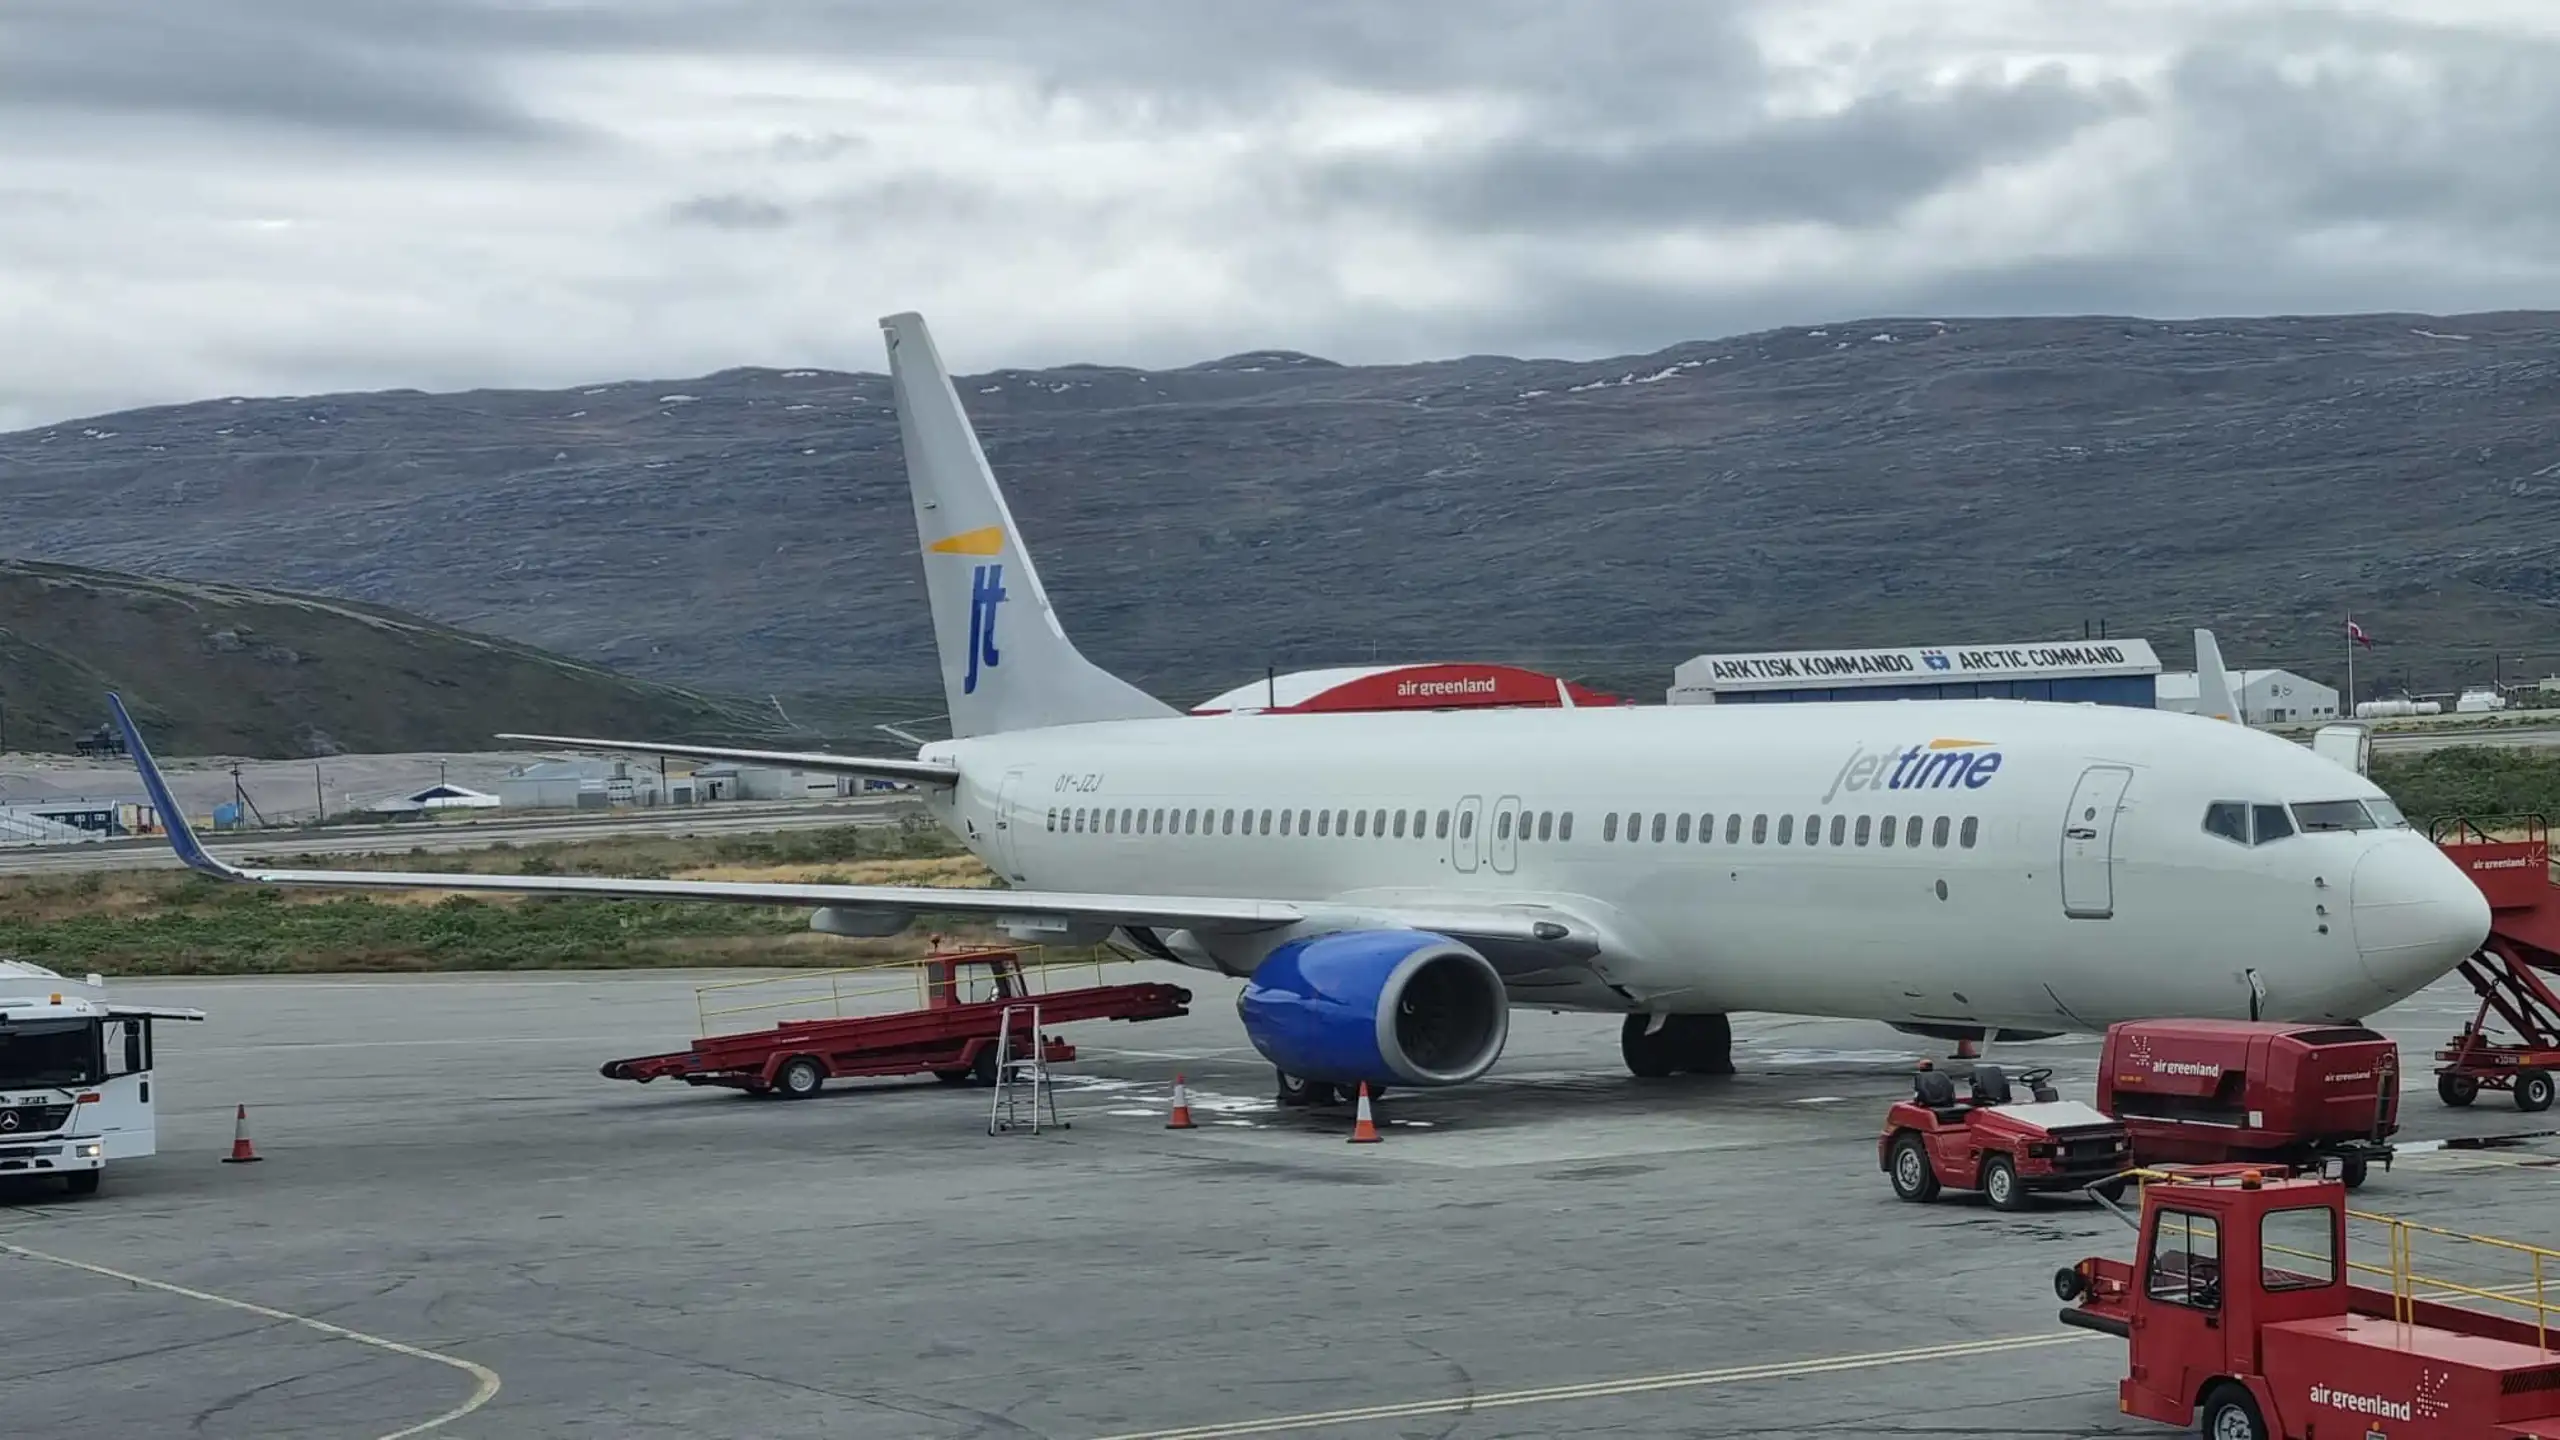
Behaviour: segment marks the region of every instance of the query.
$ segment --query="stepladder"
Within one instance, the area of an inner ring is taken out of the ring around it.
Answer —
[[[1070,1128],[1058,1114],[1042,1030],[1041,1007],[1035,1002],[1007,1004],[1000,1017],[996,1064],[996,1082],[987,1130],[991,1136],[1021,1130],[1036,1134],[1043,1128],[1043,1109],[1048,1127]]]

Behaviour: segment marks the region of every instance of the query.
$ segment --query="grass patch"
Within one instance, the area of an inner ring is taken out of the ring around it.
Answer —
[[[2533,812],[2560,818],[2560,748],[2481,745],[2448,747],[2404,756],[2376,755],[2370,767],[2370,777],[2390,795],[2414,825],[2423,830],[2441,817],[2468,815],[2477,818]]]
[[[881,962],[923,953],[936,932],[950,938],[996,938],[978,922],[926,915],[906,935],[873,941],[816,935],[804,907],[515,895],[468,896],[425,890],[364,893],[224,884],[190,872],[140,871],[0,879],[0,952],[71,973],[162,975],[493,970],[670,966],[836,966]],[[891,826],[850,827],[706,839],[637,838],[401,856],[276,855],[271,863],[296,868],[428,870],[438,873],[570,874],[891,885],[986,886],[995,878],[946,835]]]

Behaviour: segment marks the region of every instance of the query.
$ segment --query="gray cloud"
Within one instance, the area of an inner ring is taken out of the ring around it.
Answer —
[[[2213,0],[2002,8],[1951,0],[1635,0],[1578,8],[1531,0],[1295,0],[1284,6],[883,0],[778,6],[747,0],[601,0],[534,6],[487,0],[234,0],[215,11],[136,0],[12,0],[0,18],[0,297],[15,332],[0,353],[0,425],[211,394],[375,385],[559,384],[755,363],[877,367],[869,315],[923,308],[961,367],[1085,360],[1157,366],[1274,345],[1360,362],[1473,352],[1617,354],[1765,326],[1889,314],[2468,310],[2551,304],[2560,275],[2560,15],[2497,0],[2303,0],[2280,9]]]
[[[1551,231],[1650,225],[1797,222],[1869,226],[1996,163],[2046,152],[2088,124],[2141,109],[2141,96],[2127,84],[2079,85],[2050,65],[2017,83],[1979,80],[1933,92],[1865,96],[1836,113],[1782,120],[1718,134],[1580,138],[1561,124],[1474,157],[1409,156],[1390,164],[1345,165],[1331,180],[1342,197],[1367,205],[1427,208],[1449,224]]]

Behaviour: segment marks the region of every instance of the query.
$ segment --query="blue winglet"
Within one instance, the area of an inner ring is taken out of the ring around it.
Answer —
[[[238,873],[209,854],[200,843],[150,755],[138,728],[117,695],[111,691],[107,696],[113,719],[121,734],[127,753],[136,765],[141,780],[179,858],[191,868],[230,879]]]

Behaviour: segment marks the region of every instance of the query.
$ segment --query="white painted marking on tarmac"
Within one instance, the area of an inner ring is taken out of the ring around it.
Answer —
[[[1812,1105],[1842,1103],[1847,1101],[1851,1097],[1830,1095],[1797,1098],[1789,1103],[1801,1105]]]
[[[2080,1343],[2104,1337],[2089,1333],[2063,1334],[2041,1333],[1905,1350],[1877,1352],[1510,1391],[1270,1417],[1202,1426],[1125,1433],[1104,1440],[1223,1440],[1368,1422],[1384,1421],[1737,1384],[2002,1353]]]
[[[255,1046],[235,1046],[202,1048],[188,1047],[189,1055],[215,1055],[248,1053],[267,1054],[288,1051],[298,1051],[503,1045],[632,1044],[633,1036],[627,1032],[621,1035],[592,1036],[464,1037],[422,1039],[325,1042],[277,1041]]]
[[[428,1420],[381,1436],[379,1440],[403,1440],[432,1431],[479,1410],[499,1393],[502,1378],[491,1369],[468,1360],[249,1302],[31,1249],[0,1241],[2,1252],[292,1324],[404,1356],[421,1359],[464,1371],[476,1380],[475,1392],[462,1404]]]

